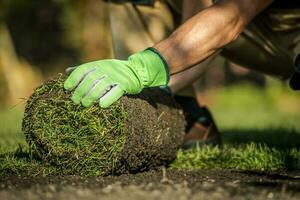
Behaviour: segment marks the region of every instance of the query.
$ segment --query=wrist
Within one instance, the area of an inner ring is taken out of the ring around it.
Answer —
[[[156,65],[160,68],[162,68],[161,62],[162,64],[163,62],[163,69],[164,69],[166,74],[165,75],[167,84],[169,81],[170,77],[170,73],[168,64],[166,60],[163,56],[157,49],[153,47],[150,47],[145,50],[146,51],[150,51],[155,54],[152,55],[156,58],[153,58],[153,60],[156,60]]]
[[[131,61],[133,67],[140,78],[142,83],[144,87],[151,87],[167,85],[170,77],[168,64],[166,62],[163,56],[155,49],[151,47],[150,47],[141,52],[131,55],[128,59],[130,63]]]

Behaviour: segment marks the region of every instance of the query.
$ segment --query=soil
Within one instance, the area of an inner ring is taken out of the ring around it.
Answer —
[[[198,170],[190,171],[169,169],[161,168],[162,169],[135,174],[124,174],[120,176],[95,177],[85,178],[77,176],[53,177],[21,177],[10,175],[6,177],[2,177],[0,188],[0,199],[12,200],[13,199],[26,199],[30,200],[39,199],[70,199],[74,200],[81,199],[93,200],[100,199],[123,199],[127,200],[154,199],[208,199],[213,200],[222,199],[253,199],[257,200],[264,199],[300,199],[300,172],[287,172],[270,173],[260,172],[220,170]]]
[[[185,121],[183,112],[173,98],[163,91],[159,89],[145,89],[141,94],[124,97],[121,102],[126,110],[127,115],[126,130],[126,142],[120,154],[120,158],[115,169],[117,174],[128,172],[134,173],[155,168],[159,166],[166,166],[175,159],[178,151],[181,147],[183,142],[185,126]]]

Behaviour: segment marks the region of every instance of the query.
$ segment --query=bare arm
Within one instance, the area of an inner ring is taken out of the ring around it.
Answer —
[[[235,40],[245,27],[253,18],[270,4],[274,0],[224,0],[198,13],[187,21],[181,26],[168,38],[158,43],[154,46],[164,57],[170,67],[170,73],[173,74],[183,71],[202,61],[226,45]]]

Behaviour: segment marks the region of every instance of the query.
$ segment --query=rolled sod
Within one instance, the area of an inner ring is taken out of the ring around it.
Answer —
[[[102,110],[97,103],[89,108],[74,104],[70,99],[72,92],[67,92],[63,89],[64,75],[60,75],[56,78],[48,81],[37,88],[28,100],[26,107],[22,125],[22,129],[25,135],[32,153],[45,162],[62,169],[62,173],[86,175],[94,174],[101,175],[129,173],[134,173],[155,168],[162,165],[168,165],[176,156],[176,152],[181,146],[183,141],[185,122],[183,113],[178,105],[171,96],[159,89],[145,89],[141,94],[125,96],[108,108]]]

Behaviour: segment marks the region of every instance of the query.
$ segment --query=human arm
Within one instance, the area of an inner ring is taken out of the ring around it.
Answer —
[[[65,82],[64,86],[66,90],[74,90],[72,100],[76,103],[81,103],[87,107],[98,101],[101,107],[107,107],[114,102],[124,94],[138,94],[143,88],[164,85],[168,84],[168,77],[173,74],[183,71],[204,60],[235,39],[249,22],[256,15],[273,1],[271,0],[223,0],[216,4],[209,7],[198,13],[193,17],[188,20],[180,27],[168,38],[154,45],[154,49],[157,49],[159,53],[147,50],[130,56],[128,60],[102,60],[81,65],[74,70]]]
[[[270,4],[273,0],[223,0],[203,10],[188,20],[181,26],[169,37],[153,46],[163,55],[169,66],[171,75],[183,71],[204,60],[226,45],[235,40],[245,27],[253,18]]]

